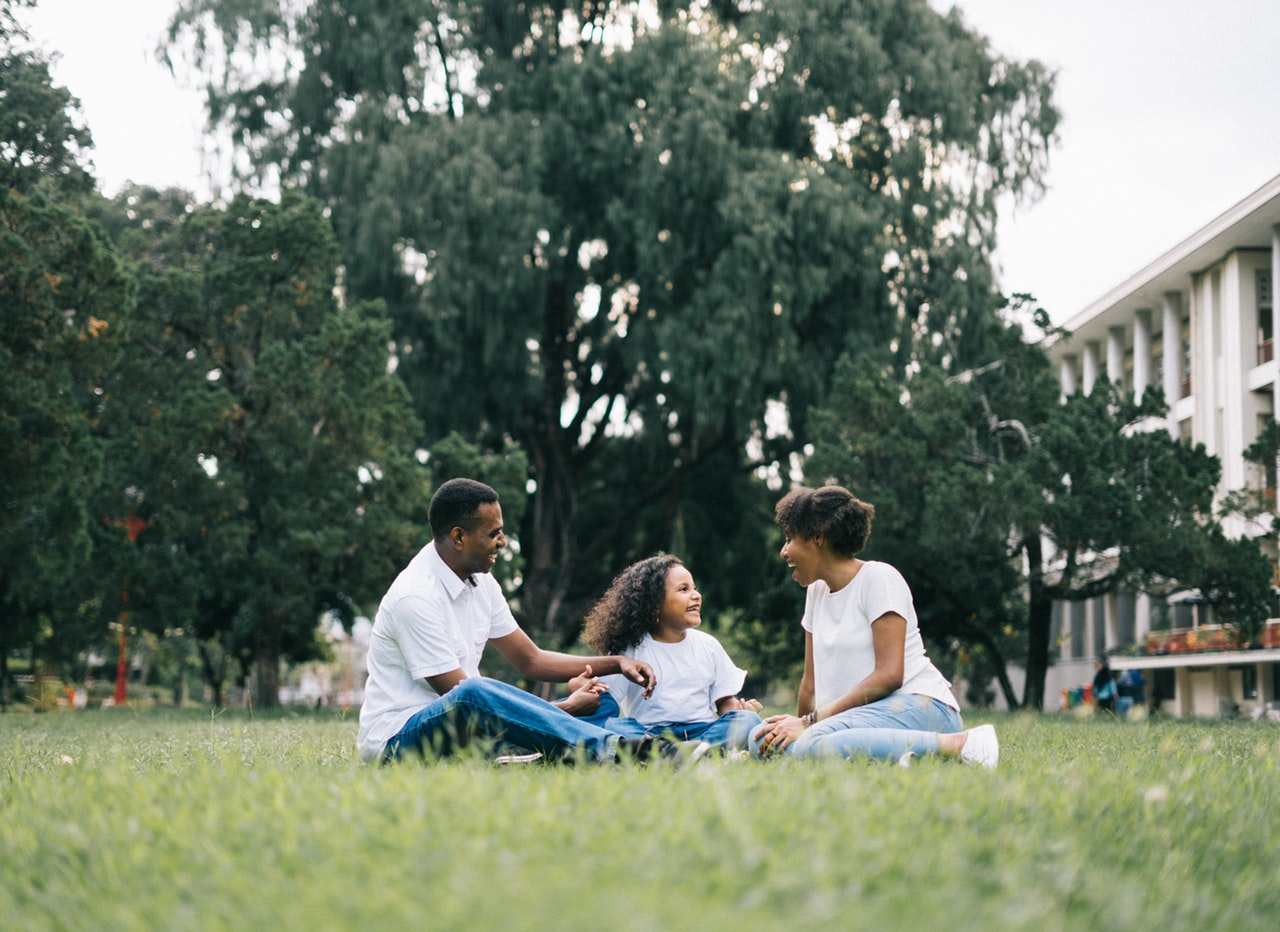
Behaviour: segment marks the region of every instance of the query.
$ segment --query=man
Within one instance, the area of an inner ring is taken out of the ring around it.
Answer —
[[[446,754],[476,738],[486,739],[488,749],[503,741],[556,760],[580,752],[589,760],[610,761],[622,751],[640,758],[655,750],[672,757],[674,751],[648,743],[636,748],[614,734],[513,686],[479,675],[479,662],[486,643],[491,643],[526,679],[560,683],[585,674],[586,682],[565,704],[571,712],[588,710],[599,687],[592,674],[622,674],[651,694],[656,681],[649,665],[621,656],[582,657],[540,649],[516,623],[500,587],[490,572],[506,543],[499,497],[493,488],[471,479],[453,479],[442,484],[431,500],[428,516],[433,538],[402,571],[383,598],[375,617],[368,657],[368,673],[357,741],[363,760],[398,760],[405,752]]]

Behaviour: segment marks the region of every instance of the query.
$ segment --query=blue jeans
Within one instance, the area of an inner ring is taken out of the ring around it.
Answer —
[[[821,721],[806,729],[798,739],[782,753],[802,758],[842,757],[863,757],[896,760],[909,751],[919,755],[938,753],[938,734],[959,732],[964,729],[959,713],[944,703],[930,697],[916,694],[895,694],[872,703],[842,712]],[[760,757],[759,727],[750,736],[750,749],[754,757]]]
[[[563,759],[581,751],[587,760],[607,761],[615,758],[618,735],[567,713],[549,703],[518,688],[497,680],[482,678],[466,678],[446,694],[414,714],[397,734],[389,740],[383,753],[383,761],[399,760],[406,751],[444,756],[475,741],[483,741],[485,753],[493,753],[500,744],[507,743],[541,753],[549,760]]]
[[[736,710],[727,713],[710,722],[644,724],[632,717],[619,717],[619,704],[608,692],[601,693],[599,709],[584,719],[622,736],[632,738],[641,738],[649,736],[666,736],[681,740],[705,741],[713,745],[739,749],[747,747],[748,738],[753,729],[761,723],[760,715],[748,710]]]

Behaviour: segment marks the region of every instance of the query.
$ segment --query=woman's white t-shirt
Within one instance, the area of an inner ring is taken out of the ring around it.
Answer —
[[[691,628],[681,642],[658,642],[648,635],[635,647],[623,651],[623,655],[648,663],[653,669],[657,684],[650,698],[644,700],[642,688],[619,674],[602,678],[619,704],[621,716],[634,718],[646,726],[711,722],[717,719],[716,700],[738,694],[745,680],[746,671],[735,666],[722,646],[712,635]]]
[[[875,666],[872,624],[887,613],[894,612],[906,619],[903,682],[897,693],[927,695],[958,710],[958,703],[947,681],[927,657],[909,587],[899,572],[889,564],[868,560],[863,563],[851,582],[834,594],[822,579],[808,585],[802,625],[812,635],[816,706],[820,708],[841,697],[870,674]]]

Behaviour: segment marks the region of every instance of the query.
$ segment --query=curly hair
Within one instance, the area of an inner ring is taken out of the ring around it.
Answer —
[[[795,488],[776,504],[775,523],[787,536],[811,540],[820,536],[824,537],[836,553],[851,557],[863,549],[870,535],[875,508],[871,504],[861,501],[845,488],[837,485],[830,485],[819,488]]]
[[[585,618],[583,639],[591,648],[604,654],[618,654],[640,643],[644,636],[656,630],[659,615],[666,596],[666,579],[670,568],[684,565],[678,557],[664,553],[660,553],[633,564],[620,573]]]

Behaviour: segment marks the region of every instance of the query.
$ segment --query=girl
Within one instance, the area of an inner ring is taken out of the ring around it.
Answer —
[[[630,737],[661,735],[689,741],[696,740],[727,748],[743,749],[752,728],[760,724],[760,702],[736,698],[745,680],[745,671],[735,666],[715,637],[700,631],[702,600],[689,571],[676,556],[661,553],[627,567],[614,581],[586,618],[584,638],[590,646],[609,645],[611,651],[652,665],[657,685],[649,698],[620,675],[605,677],[609,690],[601,695],[602,709],[617,705],[621,717],[607,718],[603,727]]]

